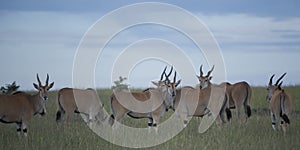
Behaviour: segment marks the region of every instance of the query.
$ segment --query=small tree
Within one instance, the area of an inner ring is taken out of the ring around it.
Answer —
[[[121,77],[120,75],[119,80],[115,81],[114,82],[115,85],[113,86],[112,87],[113,90],[121,91],[124,90],[128,90],[128,86],[130,85],[123,83],[126,79],[127,81],[127,78],[125,77]]]
[[[16,85],[16,84],[15,80],[12,84],[6,84],[5,87],[3,86],[2,85],[0,89],[1,93],[2,94],[9,95],[16,91],[17,91],[20,86]]]

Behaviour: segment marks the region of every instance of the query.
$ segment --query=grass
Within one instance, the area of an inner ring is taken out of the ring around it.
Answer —
[[[300,114],[298,113],[300,110],[300,92],[300,86],[291,86],[283,88],[288,91],[293,99],[293,107],[294,113],[290,115],[291,123],[285,136],[281,131],[274,132],[271,127],[271,120],[268,112],[262,112],[254,111],[253,114],[246,125],[239,126],[236,120],[236,115],[234,114],[233,122],[222,126],[212,125],[205,133],[201,134],[198,133],[199,120],[197,118],[193,118],[186,128],[170,140],[162,144],[146,149],[233,149],[298,149],[300,146]],[[49,92],[49,100],[47,104],[47,115],[43,117],[38,116],[34,116],[31,121],[29,127],[29,139],[27,143],[24,139],[18,139],[16,132],[16,124],[0,124],[0,149],[86,149],[124,149],[126,148],[112,144],[98,136],[87,127],[79,115],[74,115],[72,122],[68,128],[60,124],[56,124],[55,119],[56,108],[55,103],[55,99],[57,91]],[[254,87],[251,102],[252,110],[267,109],[268,105],[265,99],[267,91],[265,87]],[[106,110],[110,113],[109,104],[109,98],[112,92],[111,90],[102,89],[97,91]],[[133,126],[146,126],[147,120],[145,119],[137,120],[127,117],[125,118],[125,124]],[[170,116],[173,112],[169,111],[164,118]]]

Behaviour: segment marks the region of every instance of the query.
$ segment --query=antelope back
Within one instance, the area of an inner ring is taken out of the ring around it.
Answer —
[[[20,93],[16,95],[0,95],[0,122],[8,123],[21,122],[23,121],[21,120],[26,120],[22,117],[26,116],[27,117],[26,122],[30,117],[30,116],[34,114],[34,109],[30,103],[26,93]]]
[[[277,114],[282,113],[290,114],[292,111],[292,103],[290,95],[283,90],[275,90],[269,102],[269,105],[271,110],[274,114],[277,113]]]

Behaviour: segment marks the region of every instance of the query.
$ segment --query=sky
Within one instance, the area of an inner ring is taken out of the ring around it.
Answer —
[[[29,0],[25,1],[19,0],[2,0],[0,4],[0,63],[2,67],[0,82],[1,86],[15,81],[21,86],[21,90],[33,90],[32,82],[36,82],[37,72],[43,82],[48,72],[50,80],[55,82],[55,89],[66,87],[86,88],[90,86],[95,86],[101,88],[111,87],[118,76],[128,77],[127,83],[133,88],[148,87],[152,86],[151,81],[159,80],[161,72],[166,65],[175,67],[177,71],[177,79],[182,79],[181,86],[194,85],[198,83],[196,76],[199,72],[199,68],[202,63],[205,74],[214,65],[215,69],[212,73],[214,83],[225,81],[233,83],[240,81],[246,81],[252,85],[266,86],[271,75],[275,73],[278,78],[283,72],[287,72],[283,85],[291,85],[300,84],[298,64],[300,56],[300,1],[292,0],[283,1],[279,0],[258,0],[240,1],[236,0],[220,1],[216,0],[204,1],[190,0],[192,1],[169,0],[156,2],[169,4],[173,7],[179,8],[193,16],[212,34],[219,48],[219,54],[212,54],[216,57],[209,57],[213,51],[204,48],[209,41],[206,37],[201,39],[204,44],[197,46],[193,37],[206,36],[199,25],[190,23],[190,18],[184,18],[180,15],[172,17],[172,12],[167,9],[152,9],[120,13],[118,17],[108,19],[108,24],[103,28],[96,28],[106,18],[122,9],[132,6],[136,3],[149,2],[133,0],[111,1],[93,0],[89,1],[79,0],[55,0],[49,1]],[[151,20],[151,16],[143,16],[145,11],[151,15],[156,13],[161,22],[168,21],[173,25],[144,22],[131,26],[125,26],[117,33],[110,35],[116,29],[142,15],[141,20]],[[85,46],[83,63],[77,64],[82,44],[88,36],[89,40]],[[92,68],[90,74],[80,69],[78,74],[73,75],[79,65],[85,69]],[[94,85],[85,85],[86,75],[91,77]],[[173,26],[185,25],[188,35],[180,29]],[[213,64],[211,58],[222,62],[224,64]],[[92,53],[90,49],[95,49],[100,53]],[[80,84],[74,83],[74,79],[80,80]],[[98,46],[106,44],[104,48]]]

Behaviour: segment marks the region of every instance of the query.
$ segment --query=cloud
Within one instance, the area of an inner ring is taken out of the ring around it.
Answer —
[[[266,0],[262,1],[258,0],[246,1],[229,0],[225,1],[213,0],[207,1],[189,0],[188,2],[169,0],[160,0],[160,2],[165,3],[173,4],[188,10],[192,12],[201,11],[206,14],[213,14],[217,15],[226,14],[248,14],[258,16],[269,16],[277,18],[298,17],[300,13],[298,8],[299,4],[299,1],[295,0],[284,1],[280,0]],[[19,0],[11,0],[9,1],[1,1],[0,10],[15,11],[44,11],[63,12],[80,13],[85,12],[89,13],[93,12],[100,13],[98,12],[106,13],[113,10],[123,6],[128,5],[135,3],[140,3],[144,1],[138,0],[125,0],[121,1],[115,0],[108,1],[100,0],[91,0],[87,2],[80,0],[66,0],[62,1],[58,0],[54,0],[45,2],[42,2],[38,0],[29,0],[25,1]]]
[[[220,43],[221,47],[225,47],[224,50],[229,50],[229,48],[236,48],[237,45],[240,49],[236,50],[250,50],[247,48],[254,48],[252,47],[262,46],[266,47],[266,50],[270,48],[267,47],[272,47],[276,46],[278,51],[281,46],[285,46],[288,44],[296,43],[295,46],[299,47],[300,37],[299,39],[300,31],[300,27],[296,25],[300,23],[300,18],[288,18],[279,20],[275,18],[269,17],[262,17],[252,16],[245,14],[232,14],[212,16],[208,15],[209,16],[199,13],[199,17],[207,24],[214,34],[216,38]]]
[[[20,81],[25,89],[32,89],[32,83],[35,78],[35,73],[49,74],[56,82],[56,87],[71,86],[73,61],[78,44],[85,33],[103,14],[96,12],[74,13],[62,11],[57,12],[51,11],[1,11],[0,46],[1,54],[0,59],[0,63],[10,67],[2,75],[1,85],[15,80]],[[255,84],[261,84],[264,77],[272,73],[281,73],[287,70],[292,78],[286,80],[288,83],[300,83],[296,75],[300,73],[296,68],[298,63],[300,43],[300,18],[294,17],[282,19],[277,19],[273,17],[263,17],[246,14],[231,14],[213,15],[196,12],[196,16],[210,29],[219,43],[222,50],[228,71],[228,80],[232,81],[243,80],[248,80]],[[208,68],[208,64],[203,53],[202,54],[192,40],[179,31],[167,26],[150,24],[144,24],[131,27],[115,35],[106,48],[99,56],[96,73],[99,86],[110,86],[111,82],[110,77],[111,68],[114,60],[124,48],[136,41],[149,38],[163,39],[175,44],[190,58],[195,66],[195,71],[202,64]],[[150,72],[149,76],[141,77],[137,80],[130,78],[131,85],[135,87],[149,84],[149,81],[160,74],[160,69],[153,71],[142,72],[146,74]],[[104,35],[95,34],[91,36],[89,46],[96,49],[98,44],[108,42]],[[198,27],[192,24],[188,24],[187,28],[194,36],[202,34],[198,32],[195,32]],[[161,68],[165,66],[161,63],[146,63],[146,68]],[[139,48],[150,51],[154,48],[163,49],[154,45],[150,45]],[[117,26],[122,25],[119,20],[111,20],[110,24]],[[112,32],[110,28],[104,28],[104,34],[108,34]],[[138,70],[132,75],[136,77],[143,71]],[[186,85],[194,85],[195,80],[190,80]],[[170,12],[165,12],[163,18],[167,18]],[[20,66],[22,66],[22,75],[18,74]],[[194,74],[189,77],[194,79]],[[176,54],[169,54],[176,57]],[[11,60],[17,60],[12,63]],[[163,65],[158,67],[154,65]],[[184,20],[178,20],[184,22]]]

